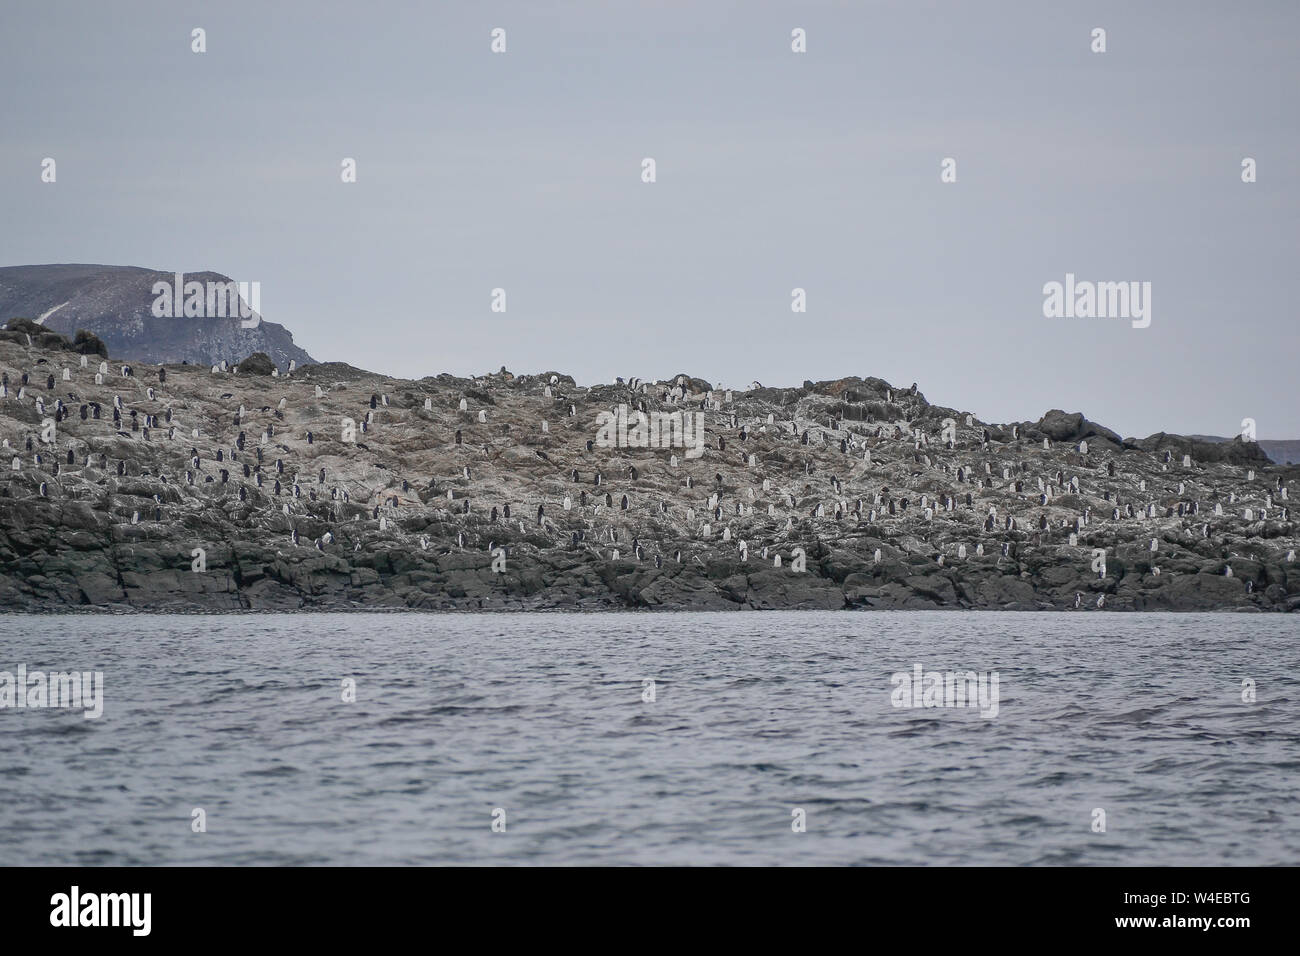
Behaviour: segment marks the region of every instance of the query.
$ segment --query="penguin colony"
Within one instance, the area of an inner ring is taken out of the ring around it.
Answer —
[[[258,607],[254,582],[268,578],[294,590],[303,605],[366,605],[358,579],[385,578],[385,604],[415,607],[812,607],[933,606],[1092,609],[1162,607],[1161,590],[1219,577],[1211,606],[1243,605],[1283,610],[1300,606],[1293,472],[1258,457],[1247,465],[1194,460],[1175,436],[1156,451],[1100,438],[1054,443],[1026,423],[998,425],[928,403],[918,389],[855,378],[790,389],[723,390],[687,376],[582,387],[558,373],[394,380],[335,363],[252,376],[233,366],[133,366],[4,342],[0,344],[0,420],[4,478],[0,485],[0,570],[19,606],[157,602],[158,584],[131,594],[129,576],[167,574],[184,605],[196,587],[175,577],[191,571],[191,549],[200,548],[230,607]],[[603,447],[595,441],[598,415],[623,405],[634,426],[637,412],[704,413],[704,455],[691,458],[682,447]],[[106,597],[69,581],[42,583],[40,564],[75,539],[119,570],[119,590]],[[456,586],[456,576],[481,582],[477,592]],[[562,593],[547,593],[557,576],[567,581]],[[1100,549],[1108,572],[1092,567]]]

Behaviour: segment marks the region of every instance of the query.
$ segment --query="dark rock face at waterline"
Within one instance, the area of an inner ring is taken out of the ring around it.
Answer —
[[[0,340],[0,368],[8,378],[0,404],[0,605],[9,610],[123,609],[182,610],[397,608],[444,609],[784,608],[1173,609],[1295,610],[1300,604],[1297,527],[1290,510],[1298,471],[1272,465],[1253,444],[1238,442],[1210,458],[1203,444],[1177,435],[1125,440],[1083,418],[1054,410],[1038,422],[988,424],[877,379],[854,378],[729,394],[696,379],[581,387],[558,373],[396,380],[335,363],[258,375],[191,366],[108,363],[58,345]],[[703,414],[703,449],[619,447],[619,421],[601,433],[597,416],[626,404],[634,443],[636,412]],[[1097,549],[1105,551],[1105,575],[1093,569]]]

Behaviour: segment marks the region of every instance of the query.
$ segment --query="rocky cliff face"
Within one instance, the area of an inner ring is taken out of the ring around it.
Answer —
[[[95,334],[107,345],[113,357],[148,363],[179,363],[184,361],[209,366],[224,361],[231,363],[254,352],[262,351],[285,367],[291,360],[302,366],[315,361],[293,342],[292,334],[282,326],[262,320],[255,328],[243,328],[238,317],[185,317],[179,307],[176,318],[154,316],[155,282],[174,283],[174,274],[133,267],[73,264],[0,267],[0,323],[16,318],[31,319],[51,330],[70,337],[80,328]],[[216,272],[185,273],[185,281],[227,283],[232,280]]]
[[[1078,415],[1054,410],[1036,422],[989,425],[964,412],[930,405],[921,393],[867,377],[726,394],[697,379],[582,387],[560,373],[396,380],[339,364],[314,365],[290,375],[259,358],[224,373],[192,366],[112,363],[101,373],[100,356],[0,339],[0,368],[8,381],[0,398],[0,602],[10,610],[123,609],[186,610],[398,608],[483,609],[989,608],[1074,610],[1209,609],[1295,610],[1300,604],[1297,526],[1290,511],[1297,471],[1273,466],[1253,444],[1210,445],[1174,435],[1126,441]],[[699,414],[704,431],[681,447],[638,447],[642,438],[680,440]],[[638,428],[637,410],[671,416]]]

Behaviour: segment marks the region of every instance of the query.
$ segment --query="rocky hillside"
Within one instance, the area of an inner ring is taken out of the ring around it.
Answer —
[[[184,317],[182,309],[175,309],[180,318],[154,316],[155,283],[174,284],[175,274],[134,267],[99,265],[61,264],[0,267],[0,323],[23,317],[71,338],[78,329],[98,335],[115,357],[137,362],[211,364],[234,361],[260,350],[285,366],[292,360],[301,366],[315,361],[294,343],[292,334],[282,326],[261,320],[255,328],[243,328],[238,317]],[[185,273],[185,282],[230,283],[230,278],[214,272]]]
[[[1289,509],[1298,471],[1274,466],[1253,443],[1208,444],[1168,434],[1127,441],[1080,415],[1052,411],[1037,421],[991,425],[963,411],[930,405],[920,391],[862,377],[729,394],[693,378],[582,387],[561,373],[397,380],[335,363],[289,371],[258,355],[231,369],[101,361],[47,335],[29,345],[0,337],[0,434],[5,444],[0,492],[0,601],[6,609],[511,609],[956,608],[1076,610],[1213,609],[1295,610],[1300,604],[1297,525]],[[654,419],[656,433],[677,443],[700,414],[704,431],[679,447],[641,447],[637,410],[686,417]]]

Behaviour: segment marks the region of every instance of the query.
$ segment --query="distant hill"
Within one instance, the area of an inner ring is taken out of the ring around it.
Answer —
[[[1273,463],[1285,465],[1300,463],[1300,440],[1259,440],[1258,444]],[[1207,442],[1220,443],[1231,441],[1231,439],[1215,436],[1208,436],[1196,435],[1188,437]]]
[[[254,328],[242,328],[240,318],[184,318],[156,317],[153,312],[155,282],[173,283],[174,274],[136,267],[86,264],[55,264],[0,267],[0,324],[14,318],[28,318],[71,338],[78,328],[93,332],[106,344],[112,357],[159,364],[186,362],[211,366],[223,360],[234,363],[256,352],[264,352],[278,365],[286,367],[292,359],[302,366],[316,361],[293,342],[293,335],[283,326],[263,320]],[[185,273],[185,281],[229,283],[230,278],[215,272]]]

